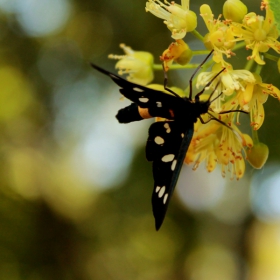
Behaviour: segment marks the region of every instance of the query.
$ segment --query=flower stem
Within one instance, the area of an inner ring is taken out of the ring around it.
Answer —
[[[239,43],[238,43],[234,46],[232,50],[235,51],[242,48],[246,46],[246,43],[245,42],[241,42]]]
[[[256,129],[255,131],[252,127],[252,134],[253,142],[254,144],[258,144],[259,143],[258,132]]]
[[[169,65],[169,70],[180,69],[193,69],[198,67],[200,65],[198,64],[190,64],[184,65],[174,64],[170,66]],[[207,55],[209,54],[209,50],[197,50],[192,52],[193,56],[198,55]],[[158,71],[163,69],[162,64],[154,64],[153,66],[153,70]],[[212,59],[211,62],[212,64]]]
[[[211,52],[208,50],[199,50],[197,51],[192,51],[192,54],[195,55],[203,55],[207,54],[207,55]]]
[[[266,58],[276,62],[279,60],[279,57],[266,53],[263,53],[263,56]]]
[[[250,71],[252,69],[254,62],[254,60],[250,59],[252,60],[248,60],[244,68],[246,68],[244,69]]]
[[[182,69],[191,69],[196,68],[200,65],[198,64],[191,64],[183,65],[176,64],[169,66],[169,70]],[[163,68],[162,64],[154,64],[153,66],[153,70],[157,71],[159,70],[163,70]]]
[[[203,41],[204,39],[204,37],[196,30],[195,30],[191,32],[193,36],[197,38],[198,40]]]
[[[258,64],[256,68],[255,72],[260,75],[261,71],[263,66]]]

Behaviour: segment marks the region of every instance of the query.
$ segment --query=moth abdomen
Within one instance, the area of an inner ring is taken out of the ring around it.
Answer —
[[[161,109],[156,109],[142,108],[135,103],[132,103],[132,104],[126,107],[119,110],[116,116],[116,117],[120,123],[128,123],[145,119],[148,119],[154,117],[160,117],[170,119],[174,119],[174,114],[173,110],[163,108]]]
[[[139,121],[143,119],[139,113],[138,106],[136,103],[132,103],[132,104],[126,107],[119,110],[116,116],[116,117],[120,124],[121,123],[129,123],[135,121]]]

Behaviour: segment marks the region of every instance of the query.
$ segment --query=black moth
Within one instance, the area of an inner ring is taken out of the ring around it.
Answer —
[[[160,228],[163,222],[168,206],[170,200],[176,185],[184,160],[187,151],[194,133],[194,124],[198,118],[204,123],[201,115],[207,113],[212,116],[209,120],[213,119],[225,125],[224,123],[214,117],[208,112],[211,102],[210,100],[214,92],[214,90],[207,101],[200,101],[200,96],[211,83],[224,69],[220,72],[205,86],[203,90],[192,99],[192,80],[194,76],[212,53],[212,51],[195,71],[189,81],[190,89],[189,97],[180,97],[174,92],[167,88],[167,79],[165,75],[164,86],[165,90],[169,91],[172,95],[145,87],[128,81],[93,64],[90,65],[97,70],[110,77],[120,88],[120,93],[133,102],[132,104],[118,111],[116,117],[120,123],[127,123],[153,117],[160,117],[168,120],[153,123],[149,129],[149,134],[146,146],[146,159],[153,162],[153,167],[154,187],[152,197],[152,205],[155,221],[156,231]]]

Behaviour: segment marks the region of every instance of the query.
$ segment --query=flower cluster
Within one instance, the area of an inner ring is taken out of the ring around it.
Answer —
[[[239,0],[228,0],[224,3],[222,15],[215,17],[209,5],[203,4],[200,8],[200,15],[207,29],[207,33],[202,35],[196,30],[197,24],[197,16],[190,8],[190,0],[182,0],[180,5],[172,1],[147,0],[145,10],[161,19],[166,26],[171,32],[171,37],[176,40],[159,56],[166,72],[174,69],[193,68],[198,66],[189,63],[194,55],[206,54],[213,50],[213,57],[203,65],[203,71],[195,78],[194,83],[197,88],[208,86],[214,92],[210,109],[212,117],[218,118],[220,122],[206,120],[206,124],[196,121],[194,135],[184,161],[188,164],[192,163],[195,169],[203,160],[206,164],[207,169],[210,173],[220,163],[223,177],[229,171],[231,178],[240,179],[245,171],[245,160],[249,161],[254,168],[262,168],[268,156],[268,147],[258,140],[257,131],[263,124],[265,116],[264,104],[267,100],[269,95],[280,100],[280,90],[273,85],[262,81],[261,72],[263,66],[268,59],[276,62],[280,70],[280,60],[277,56],[280,52],[280,43],[277,39],[279,35],[273,12],[267,0],[259,2],[261,16],[254,12],[249,12],[245,4]],[[120,46],[125,52],[124,56],[112,55],[108,56],[119,60],[115,67],[120,69],[119,74],[129,74],[128,80],[144,85],[149,85],[153,78],[153,71],[162,69],[161,65],[154,64],[153,56],[149,52],[135,51],[124,45]],[[240,123],[240,111],[249,112],[252,137],[237,127]],[[204,44],[205,50],[191,49],[184,39],[187,33],[191,33]],[[234,52],[243,48],[248,53],[242,70],[233,67],[236,56],[240,62],[241,58]],[[209,86],[209,82],[223,69],[225,69]],[[184,91],[179,89],[180,94],[188,94],[188,89]],[[275,54],[267,54],[271,49]]]

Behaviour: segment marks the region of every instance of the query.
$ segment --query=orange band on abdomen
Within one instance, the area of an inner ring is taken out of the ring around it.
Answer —
[[[149,113],[148,108],[142,108],[138,106],[139,115],[144,119],[152,118],[152,117]]]

